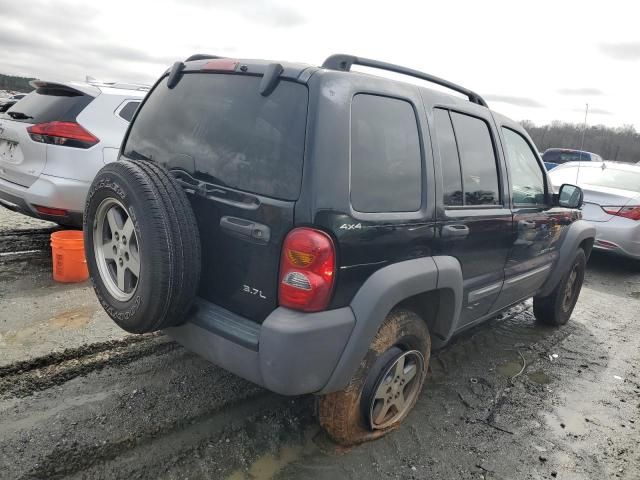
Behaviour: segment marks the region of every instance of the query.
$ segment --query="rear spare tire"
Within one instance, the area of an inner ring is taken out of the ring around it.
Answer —
[[[107,165],[99,171],[89,190],[84,213],[84,235],[86,256],[90,278],[99,301],[108,314],[121,328],[132,333],[145,333],[176,325],[183,321],[195,296],[200,276],[200,241],[195,217],[185,193],[167,171],[156,164],[144,161],[117,161]]]

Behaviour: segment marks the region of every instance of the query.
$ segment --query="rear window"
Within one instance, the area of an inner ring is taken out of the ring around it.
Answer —
[[[152,91],[136,116],[123,151],[125,156],[135,159],[145,158],[160,162],[171,168],[177,168],[186,164],[191,165],[199,178],[228,187],[281,199],[294,200],[299,197],[304,151],[308,94],[306,86],[283,80],[267,98],[258,93],[261,77],[202,73],[185,73],[173,90],[167,88],[165,79]]]
[[[421,187],[422,183],[420,143],[416,115],[411,104],[402,100],[366,94],[358,94],[352,100],[351,137],[351,202],[354,209],[361,212],[408,212],[417,211],[421,204]]]
[[[7,115],[16,121],[35,124],[56,121],[75,121],[77,116],[93,99],[93,97],[69,89],[46,87],[40,87],[22,99],[7,111]]]

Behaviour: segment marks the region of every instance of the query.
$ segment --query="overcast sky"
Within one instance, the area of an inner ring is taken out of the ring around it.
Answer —
[[[413,67],[459,83],[482,94],[492,108],[518,120],[529,119],[539,124],[556,120],[582,122],[587,101],[590,106],[589,123],[613,125],[634,124],[640,131],[640,99],[636,90],[640,82],[640,5],[633,1],[568,1],[562,0],[529,2],[507,1],[377,1],[319,0],[313,2],[278,0],[113,0],[97,2],[85,0],[0,0],[0,73],[52,79],[81,80],[88,74],[99,79],[151,83],[172,63],[193,53],[211,53],[240,58],[262,58],[319,64],[331,53],[350,53]]]

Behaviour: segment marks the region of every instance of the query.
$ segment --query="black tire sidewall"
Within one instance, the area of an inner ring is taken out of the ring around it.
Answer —
[[[343,390],[325,395],[320,398],[320,423],[333,439],[343,445],[352,445],[376,439],[397,428],[411,411],[420,395],[427,374],[431,349],[431,342],[428,329],[425,323],[416,313],[406,310],[397,310],[391,312],[380,327],[356,373],[350,382]],[[424,363],[417,395],[403,417],[393,424],[383,429],[371,430],[367,420],[369,407],[363,404],[363,395],[367,395],[367,388],[377,376],[377,367],[386,359],[406,350],[417,350],[424,356]]]
[[[576,253],[570,269],[565,274],[562,280],[558,286],[558,290],[555,296],[555,313],[559,324],[563,325],[567,323],[572,314],[579,297],[584,279],[586,267],[586,255],[582,249],[578,249]],[[577,265],[577,277],[575,281],[576,283],[574,287],[573,296],[571,307],[567,310],[564,309],[564,295],[571,273]]]
[[[142,333],[153,330],[153,319],[161,315],[164,307],[162,299],[166,298],[165,283],[156,280],[172,273],[162,267],[162,262],[153,261],[155,256],[171,254],[160,247],[162,242],[167,240],[158,236],[158,228],[154,229],[149,221],[141,222],[140,218],[144,213],[145,199],[135,186],[136,182],[113,167],[96,178],[88,193],[84,217],[85,247],[88,268],[93,287],[100,303],[111,318],[123,329],[132,333]],[[140,252],[140,273],[135,293],[131,299],[123,302],[112,296],[102,282],[98,268],[94,249],[93,240],[97,209],[102,202],[109,198],[115,198],[124,206],[133,223]]]

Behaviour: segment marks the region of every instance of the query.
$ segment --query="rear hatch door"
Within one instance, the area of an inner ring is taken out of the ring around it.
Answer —
[[[57,121],[75,121],[77,116],[94,97],[75,89],[62,84],[38,82],[36,90],[20,100],[6,112],[0,115],[0,178],[22,186],[29,187],[36,181],[44,169],[46,162],[47,145],[33,140],[29,135],[28,128],[33,125]]]
[[[260,323],[277,305],[278,277],[280,251],[284,237],[294,224],[294,206],[300,192],[304,152],[308,97],[306,85],[284,80],[266,97],[259,93],[260,76],[211,73],[185,73],[176,86],[169,90],[165,77],[151,92],[136,115],[123,148],[123,155],[130,159],[150,159],[167,167],[187,191],[199,225],[203,258],[200,297]]]

